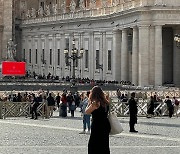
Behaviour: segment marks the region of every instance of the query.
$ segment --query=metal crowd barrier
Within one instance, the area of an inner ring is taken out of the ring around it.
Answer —
[[[20,117],[22,116],[29,117],[31,113],[30,114],[31,110],[31,102],[0,102],[0,119],[5,119],[7,117]],[[40,103],[37,109],[37,112],[39,116],[45,117],[47,113],[45,112],[47,112],[46,103],[40,102]]]
[[[117,116],[129,116],[129,107],[128,102],[122,102],[117,99],[111,99],[111,111],[115,112],[116,114],[117,112]],[[153,109],[154,116],[164,116],[168,115],[168,112],[166,103],[163,102],[165,101],[160,101],[162,102],[155,102],[154,107],[154,111]],[[138,99],[137,105],[138,109],[138,114],[136,115],[141,116],[148,116],[147,111],[148,109],[149,99]],[[180,116],[180,106],[177,112]]]

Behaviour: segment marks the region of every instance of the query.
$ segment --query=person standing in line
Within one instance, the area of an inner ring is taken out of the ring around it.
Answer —
[[[88,132],[87,132],[89,135],[90,131],[90,117],[91,115],[90,114],[86,114],[85,111],[88,104],[88,99],[90,92],[91,91],[87,91],[87,92],[86,96],[82,96],[82,100],[83,98],[82,103],[82,107],[83,121],[83,131],[79,133],[81,134],[85,134],[86,132],[86,124],[88,128]]]
[[[61,97],[61,101],[62,103],[60,105],[59,116],[63,117],[67,117],[67,100],[66,93],[64,92]]]
[[[177,118],[178,117],[178,113],[179,105],[179,101],[175,98],[177,97],[173,97],[172,104],[173,102],[174,110],[174,115],[175,113]]]
[[[61,98],[59,94],[59,92],[56,97],[56,101],[58,109],[59,109],[60,102]]]
[[[154,99],[152,95],[150,98],[149,104],[148,102],[147,112],[148,116],[147,114],[147,118],[152,118],[150,117],[154,116]]]
[[[87,115],[88,114],[92,114],[92,121],[91,128],[91,132],[88,144],[88,154],[98,154],[99,152],[103,154],[110,154],[109,140],[109,136],[110,130],[111,129],[109,121],[107,117],[109,109],[109,102],[105,97],[105,95],[101,88],[98,86],[94,86],[90,92],[89,98],[88,105],[85,111]]]
[[[49,97],[47,98],[48,110],[48,116],[51,117],[53,116],[53,110],[55,105],[55,101],[54,98],[53,98],[51,93],[49,93]]]
[[[128,102],[129,106],[130,121],[129,119],[130,132],[134,132],[136,133],[139,131],[136,131],[134,127],[135,125],[136,123],[137,125],[137,111],[138,111],[137,107],[137,103],[135,99],[135,92],[132,92],[131,95],[131,97]]]
[[[37,107],[38,109],[39,103],[39,99],[37,95],[36,97],[34,93],[31,95],[33,96],[33,100],[31,101],[33,101],[31,114],[32,114],[32,115],[31,119],[37,120],[38,118]],[[35,113],[35,117],[34,119],[34,115]]]
[[[172,102],[169,98],[169,96],[166,96],[165,103],[167,104],[167,108],[169,113],[169,117],[171,118],[173,114],[174,110],[174,108]]]

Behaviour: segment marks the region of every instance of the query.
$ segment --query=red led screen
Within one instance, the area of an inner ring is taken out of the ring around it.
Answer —
[[[2,62],[2,75],[9,76],[24,76],[26,72],[26,63],[24,62],[15,62],[9,61],[6,61]]]

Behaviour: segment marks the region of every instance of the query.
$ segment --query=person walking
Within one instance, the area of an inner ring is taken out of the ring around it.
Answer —
[[[81,134],[85,134],[86,132],[86,124],[88,128],[88,132],[87,132],[89,135],[90,131],[90,117],[91,115],[90,114],[86,114],[85,111],[88,104],[88,99],[90,92],[91,91],[87,91],[87,92],[86,96],[81,96],[83,97],[82,100],[83,98],[82,103],[82,107],[83,121],[83,131],[79,133]]]
[[[105,97],[104,93],[100,87],[98,86],[96,86],[92,88],[91,92],[90,92],[88,105],[85,112],[87,113],[85,114],[92,114],[92,121],[91,128],[91,132],[88,144],[88,154],[99,154],[99,152],[103,154],[110,154],[109,140],[109,136],[110,130],[111,129],[109,121],[107,117],[109,109],[109,102]]]
[[[135,99],[135,92],[132,92],[131,95],[131,97],[128,102],[129,106],[129,111],[130,117],[129,124],[130,128],[130,132],[134,132],[137,133],[138,132],[134,127],[136,123],[137,125],[137,111],[138,111],[137,107],[137,103]]]

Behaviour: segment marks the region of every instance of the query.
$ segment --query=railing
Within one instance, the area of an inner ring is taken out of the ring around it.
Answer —
[[[115,13],[115,12],[119,12],[134,8],[140,7],[144,4],[142,4],[142,0],[137,1],[133,0],[131,1],[114,5],[100,8],[96,8],[81,10],[74,12],[70,12],[62,14],[53,15],[41,17],[31,18],[27,18],[23,20],[22,24],[31,24],[35,23],[50,22],[60,20],[64,20],[78,18],[83,18],[92,17],[103,16]]]
[[[128,102],[122,102],[118,100],[114,101],[112,99],[111,107],[111,111],[115,112],[118,116],[129,116],[129,107]],[[154,116],[164,116],[168,115],[167,104],[162,101],[160,102],[155,102],[154,105],[154,111],[153,109]],[[148,116],[147,111],[149,106],[148,103],[149,105],[149,100],[147,99],[143,100],[145,99],[139,99],[137,104],[138,110],[138,111],[137,115],[140,116]],[[179,116],[180,112],[180,108],[178,108],[177,113]]]
[[[0,102],[0,119],[5,119],[7,117],[19,117],[23,116],[28,117],[30,116],[31,106],[31,102]],[[41,102],[38,107],[37,110],[38,115],[44,117],[45,117],[47,111],[46,108],[46,104]]]

